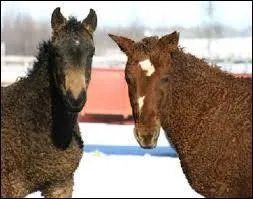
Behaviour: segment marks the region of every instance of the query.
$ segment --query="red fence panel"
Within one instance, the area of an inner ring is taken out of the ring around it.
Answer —
[[[91,79],[87,94],[87,101],[83,109],[80,113],[81,118],[86,114],[110,115],[120,115],[126,118],[126,117],[131,116],[132,112],[129,100],[128,94],[128,90],[126,82],[124,76],[124,69],[111,69],[93,68],[92,70]]]

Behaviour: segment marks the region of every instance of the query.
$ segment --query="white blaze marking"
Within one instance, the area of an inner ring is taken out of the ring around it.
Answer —
[[[140,65],[142,69],[143,70],[147,71],[146,76],[150,76],[155,72],[155,68],[154,67],[150,61],[151,60],[147,59],[138,63],[140,64]]]
[[[138,100],[139,110],[141,114],[141,110],[144,104],[144,102],[145,96],[142,96],[141,98],[140,96]]]
[[[75,44],[78,46],[80,44],[79,40],[75,40]]]

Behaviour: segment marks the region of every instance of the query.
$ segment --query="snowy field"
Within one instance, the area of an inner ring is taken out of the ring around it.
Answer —
[[[179,159],[174,157],[156,156],[149,155],[147,148],[147,154],[138,156],[128,155],[107,155],[99,151],[85,152],[78,168],[76,171],[74,179],[75,184],[73,194],[73,198],[123,198],[127,197],[132,198],[152,198],[204,198],[190,187],[182,171],[180,164]],[[121,145],[138,146],[133,134],[133,125],[119,125],[96,123],[80,123],[82,135],[85,145],[97,144],[112,145]],[[163,131],[162,130],[158,141],[158,146],[170,146],[166,139]],[[27,198],[41,198],[40,191],[27,196]]]

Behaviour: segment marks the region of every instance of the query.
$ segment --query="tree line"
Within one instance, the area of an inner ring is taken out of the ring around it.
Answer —
[[[34,19],[28,14],[19,14],[15,17],[8,15],[4,16],[2,20],[1,35],[1,42],[4,42],[6,47],[6,54],[17,55],[28,55],[33,56],[37,53],[38,47],[39,42],[43,40],[48,40],[51,35],[51,31],[50,22],[46,21],[38,21]],[[143,25],[138,21],[137,21],[126,27],[122,26],[118,27],[104,27],[102,28],[98,27],[94,34],[94,40],[96,48],[96,55],[101,55],[105,54],[107,49],[109,48],[113,49],[118,47],[108,38],[108,33],[118,34],[120,35],[127,36],[135,40],[138,40],[144,37],[145,31],[149,30],[148,31],[152,33],[152,35],[157,35],[159,36],[172,31],[176,30],[180,32],[182,38],[205,38],[210,37],[210,28],[207,24],[203,24],[199,26],[194,27],[186,28],[179,26],[168,27],[163,27],[152,29]],[[246,36],[252,36],[252,26],[249,27],[243,30],[238,30],[224,25],[222,24],[216,23],[212,25],[212,37],[215,38],[227,37]]]

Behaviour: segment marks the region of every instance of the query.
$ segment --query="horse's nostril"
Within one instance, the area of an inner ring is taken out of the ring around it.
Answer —
[[[137,140],[140,141],[140,138],[137,130],[136,129],[135,127],[134,129],[134,135]]]
[[[159,136],[159,131],[157,131],[155,135],[156,140]]]

